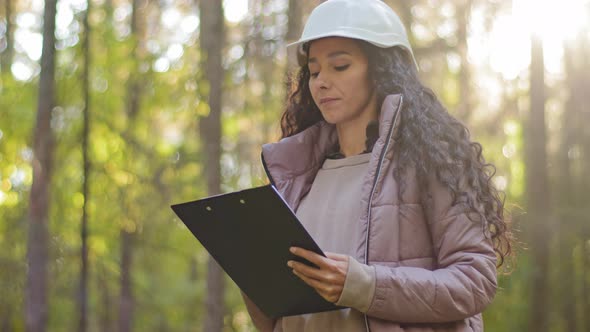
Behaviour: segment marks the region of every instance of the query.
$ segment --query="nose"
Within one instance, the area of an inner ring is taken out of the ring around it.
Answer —
[[[328,74],[324,72],[323,72],[318,73],[318,75],[314,81],[314,87],[320,89],[328,89],[331,85],[331,79]]]

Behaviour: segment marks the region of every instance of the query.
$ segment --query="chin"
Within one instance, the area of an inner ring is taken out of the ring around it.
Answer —
[[[342,124],[350,121],[350,119],[342,117],[324,117],[325,121],[330,124],[335,125]]]
[[[340,119],[336,119],[324,117],[325,122],[327,122],[327,123],[332,125],[336,125],[342,121]]]
[[[336,115],[335,117],[334,114],[330,114],[322,113],[322,116],[326,122],[330,124],[335,125],[343,121],[344,120],[340,117]]]

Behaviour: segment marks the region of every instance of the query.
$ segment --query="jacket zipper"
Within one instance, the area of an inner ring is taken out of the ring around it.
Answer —
[[[368,266],[368,243],[370,227],[371,206],[377,183],[380,175],[383,162],[386,153],[390,143],[394,128],[397,126],[397,122],[399,118],[402,105],[403,101],[403,96],[400,96],[400,101],[398,107],[394,116],[394,120],[392,125],[389,130],[387,137],[386,143],[380,154],[377,170],[372,186],[371,192],[368,203],[368,212],[366,236],[365,247],[365,252],[364,263]],[[261,152],[261,158],[264,170],[268,178],[272,185],[276,188],[275,183],[269,171],[263,154]],[[368,316],[364,313],[365,326],[367,332],[370,332],[368,321]]]
[[[394,129],[396,128],[398,119],[401,116],[400,113],[403,101],[403,96],[400,96],[400,101],[394,117],[392,126],[389,129],[386,142],[384,147],[381,152],[378,163],[377,170],[372,186],[371,192],[368,203],[367,225],[365,243],[365,251],[364,264],[368,265],[368,257],[369,235],[370,230],[371,210],[371,206],[377,183],[381,173],[384,158],[390,144]],[[365,313],[364,315],[366,331],[370,332],[368,321],[368,317]]]

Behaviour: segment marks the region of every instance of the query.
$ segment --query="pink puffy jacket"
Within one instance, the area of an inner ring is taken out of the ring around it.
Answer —
[[[491,303],[496,291],[496,258],[491,240],[485,237],[482,224],[471,221],[460,207],[451,205],[450,192],[433,178],[429,180],[432,203],[427,210],[421,203],[415,176],[406,175],[403,201],[398,193],[398,185],[393,175],[394,164],[393,155],[396,133],[400,125],[402,105],[402,95],[390,95],[384,101],[380,115],[379,137],[374,146],[362,190],[362,213],[359,221],[363,230],[355,242],[357,260],[376,267],[376,287],[371,305],[365,314],[367,331],[466,331],[483,331],[482,311]],[[294,211],[298,208],[301,198],[309,191],[316,174],[327,154],[338,140],[334,126],[321,122],[298,134],[263,146],[262,159],[270,179]],[[246,298],[246,304],[255,325],[262,331],[272,330],[274,323]]]

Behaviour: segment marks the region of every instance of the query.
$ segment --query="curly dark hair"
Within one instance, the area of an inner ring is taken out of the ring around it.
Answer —
[[[471,141],[469,130],[446,110],[432,90],[424,86],[419,80],[417,70],[408,51],[398,47],[380,48],[363,41],[357,40],[363,52],[368,57],[368,74],[376,89],[378,105],[382,104],[386,96],[392,94],[401,94],[404,98],[403,110],[401,114],[401,124],[394,153],[397,163],[394,175],[402,192],[404,187],[403,172],[410,169],[415,170],[421,192],[427,192],[429,174],[435,174],[437,179],[451,191],[453,204],[460,204],[466,207],[470,219],[475,222],[481,222],[484,233],[492,239],[500,267],[511,253],[512,236],[504,215],[504,204],[505,194],[497,189],[492,181],[496,170],[494,165],[486,162],[483,156],[481,144]],[[292,136],[323,120],[323,116],[313,100],[309,87],[310,72],[306,64],[302,64],[295,78],[289,82],[290,88],[286,108],[281,118],[282,138]],[[428,204],[430,197],[422,197],[423,203]],[[309,43],[303,49],[309,53]]]

